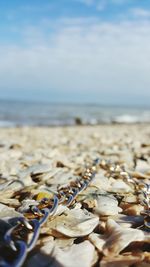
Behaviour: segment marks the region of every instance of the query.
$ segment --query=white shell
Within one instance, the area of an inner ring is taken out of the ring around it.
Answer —
[[[143,242],[150,243],[150,233],[147,233],[142,231],[138,229],[129,228],[120,226],[120,225],[110,218],[107,222],[106,227],[106,233],[105,235],[101,235],[92,233],[89,237],[89,240],[95,245],[98,250],[106,256],[112,256],[117,255],[130,244],[133,242]]]
[[[20,213],[15,211],[15,209],[7,206],[3,204],[0,203],[0,219],[3,219],[9,217],[7,218],[19,217],[24,216]]]
[[[73,209],[65,211],[62,215],[58,216],[55,218],[50,222],[47,225],[52,233],[55,231],[69,237],[76,237],[85,236],[91,233],[99,223],[99,219],[98,216],[94,215],[86,210],[81,209],[77,207]]]
[[[97,214],[102,216],[115,215],[122,211],[123,210],[119,207],[118,206],[118,201],[112,196],[98,196],[97,199],[97,207],[94,208],[94,212]]]
[[[40,267],[45,267],[49,266],[58,267],[58,266],[65,267],[89,267],[93,265],[94,261],[95,253],[94,246],[87,240],[79,244],[75,244],[71,246],[62,249],[62,248],[57,247],[54,241],[51,241],[41,248],[40,252],[30,258],[27,262],[27,267],[33,266]]]

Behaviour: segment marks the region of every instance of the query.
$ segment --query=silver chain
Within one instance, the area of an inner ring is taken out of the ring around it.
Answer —
[[[3,251],[6,247],[13,256],[11,257],[13,258],[10,263],[6,257],[0,258],[0,267],[21,267],[23,264],[29,252],[34,248],[36,244],[40,234],[40,230],[43,224],[47,221],[49,217],[55,215],[59,205],[62,204],[68,207],[72,205],[75,201],[77,196],[84,190],[86,189],[91,182],[95,176],[98,165],[105,170],[108,177],[119,178],[123,179],[125,182],[134,187],[134,189],[139,196],[139,201],[144,207],[144,211],[141,212],[141,215],[144,216],[144,226],[146,230],[150,230],[150,184],[146,183],[142,181],[138,181],[127,172],[124,167],[118,164],[113,164],[109,161],[96,159],[91,166],[86,168],[85,172],[79,178],[72,182],[67,186],[63,188],[58,189],[58,192],[51,198],[43,198],[36,207],[32,205],[28,213],[24,213],[22,217],[16,219],[16,223],[5,233],[4,238],[4,244]],[[29,242],[28,238],[29,233],[31,236]]]
[[[51,198],[43,198],[40,202],[38,206],[32,206],[28,213],[23,214],[24,216],[16,219],[16,223],[5,233],[4,238],[4,245],[2,249],[7,249],[13,256],[11,262],[8,262],[8,258],[4,257],[1,259],[0,257],[0,267],[21,267],[26,259],[28,253],[34,248],[36,244],[40,234],[40,230],[43,224],[47,221],[50,216],[54,216],[58,208],[59,204],[62,204],[68,207],[72,205],[77,197],[82,191],[86,189],[95,176],[96,172],[96,167],[99,163],[99,159],[95,159],[92,166],[86,168],[85,172],[76,181],[72,182],[67,186],[63,188],[58,189],[58,192]],[[28,241],[28,237],[29,233],[31,236],[30,241]],[[29,217],[34,217],[31,219],[27,218]]]
[[[100,164],[103,169],[107,170],[107,173],[109,177],[120,178],[124,180],[125,182],[131,186],[133,186],[136,193],[139,197],[139,200],[140,204],[144,206],[144,211],[141,211],[141,215],[144,216],[144,225],[145,229],[150,230],[150,184],[147,183],[143,181],[139,180],[138,181],[131,176],[130,173],[125,170],[124,166],[122,166],[118,164],[113,164],[109,161],[102,160]]]

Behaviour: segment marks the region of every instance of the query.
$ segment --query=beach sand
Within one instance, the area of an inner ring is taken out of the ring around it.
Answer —
[[[109,160],[113,163],[122,164],[128,171],[139,174],[140,179],[144,179],[149,184],[150,170],[150,124],[137,124],[131,125],[116,124],[112,125],[61,127],[46,127],[0,128],[0,156],[1,194],[0,199],[1,205],[11,206],[18,211],[18,207],[23,204],[13,194],[17,191],[23,188],[29,188],[30,196],[44,190],[47,185],[53,190],[57,190],[57,185],[63,185],[70,181],[69,178],[83,168],[86,163],[97,158]],[[99,244],[101,235],[106,229],[110,227],[112,231],[119,229],[109,218],[114,219],[114,223],[121,225],[123,224],[122,216],[126,216],[127,225],[122,227],[132,230],[132,220],[136,219],[143,220],[139,212],[144,208],[139,203],[135,203],[135,195],[132,186],[118,179],[116,184],[115,178],[105,176],[103,170],[101,178],[101,170],[98,170],[98,176],[92,186],[96,188],[102,193],[108,193],[110,190],[115,193],[126,194],[130,193],[134,200],[130,200],[130,205],[123,206],[123,204],[115,206],[116,214],[107,214],[107,206],[105,215],[103,207],[99,207],[98,200],[90,200],[97,201],[97,208],[94,209],[94,204],[85,201],[84,206],[93,214],[99,217],[99,226],[97,226],[95,233],[88,235],[78,241],[79,236],[69,236],[69,240],[61,233],[60,237],[55,236],[55,241],[50,230],[48,232],[51,239],[51,244],[55,242],[56,251],[54,257],[64,266],[69,267],[75,266],[90,267],[94,263],[102,262],[100,266],[106,267],[115,266],[129,266],[138,264],[133,266],[140,266],[141,262],[146,262],[150,265],[150,253],[148,247],[144,249],[140,247],[136,248],[136,256],[132,247],[122,252],[116,248],[121,245],[123,251],[130,243],[138,241],[139,232],[129,236],[134,236],[133,240],[125,241],[126,245],[119,244],[118,235],[123,232],[118,230],[116,237],[111,236],[109,240],[102,245]],[[31,254],[27,261],[25,266],[32,266],[38,263],[36,266],[43,266],[41,254],[37,251],[34,255]],[[44,253],[48,253],[49,257],[52,250],[44,247]],[[15,182],[9,185],[8,181],[18,180],[24,183],[23,184]],[[150,243],[150,234],[146,233],[149,239],[146,242]],[[68,247],[68,252],[64,251],[64,246]],[[77,256],[78,252],[82,250],[82,255]],[[72,260],[72,254],[74,250],[75,255]],[[73,243],[76,237],[78,242]],[[0,215],[0,219],[6,216]],[[8,185],[3,188],[4,183]],[[129,221],[129,216],[133,217]],[[103,198],[100,203],[104,202]],[[112,246],[109,244],[113,242]]]
[[[69,165],[73,162],[75,164],[84,164],[84,160],[88,157],[92,159],[98,157],[114,161],[118,159],[125,162],[129,168],[134,166],[134,153],[142,153],[145,151],[144,144],[149,145],[150,141],[150,125],[146,124],[137,125],[103,125],[99,126],[65,127],[39,128],[34,127],[16,128],[0,128],[0,148],[1,156],[0,160],[2,175],[6,172],[10,175],[15,174],[21,166],[19,166],[21,157],[22,160],[28,161],[29,166],[37,163],[48,164],[51,162],[61,161]],[[9,172],[6,170],[8,166]]]
[[[85,156],[90,156],[94,157],[98,156],[103,157],[104,155],[111,159],[113,156],[112,154],[116,155],[129,153],[131,158],[132,150],[140,149],[143,144],[149,143],[150,137],[150,124],[140,124],[138,125],[106,125],[96,126],[52,127],[40,127],[8,128],[0,128],[0,148],[3,155],[8,153],[7,158],[11,163],[11,155],[16,158],[22,155],[24,157],[29,152],[32,160],[36,162],[36,158],[39,157],[38,161],[47,162],[49,156],[54,161],[61,158],[63,160],[64,155],[71,162],[70,155],[77,163],[81,157],[83,160]]]

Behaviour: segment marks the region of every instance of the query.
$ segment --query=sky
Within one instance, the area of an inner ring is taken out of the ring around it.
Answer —
[[[0,2],[0,99],[12,99],[38,101],[90,103],[110,104],[149,105],[150,93],[150,0],[37,0],[9,0]]]

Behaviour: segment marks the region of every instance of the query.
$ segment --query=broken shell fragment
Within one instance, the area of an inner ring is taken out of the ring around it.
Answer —
[[[87,240],[79,244],[74,244],[71,246],[64,248],[60,248],[56,245],[54,241],[49,242],[45,244],[46,245],[42,247],[38,253],[30,257],[27,262],[26,267],[34,266],[39,267],[55,266],[56,267],[60,266],[65,267],[77,267],[75,266],[82,267],[88,267],[92,266],[95,261],[95,259],[94,259],[96,255],[94,248],[94,246]]]
[[[118,202],[116,198],[112,196],[106,196],[108,195],[104,196],[106,195],[102,196],[98,196],[97,199],[97,206],[93,209],[95,213],[101,216],[104,216],[115,215],[122,211],[122,209],[118,206]]]
[[[108,230],[108,236],[107,236],[105,244],[103,246],[103,251],[104,255],[117,255],[130,244],[134,242],[141,242],[150,243],[150,233],[144,232],[142,230],[130,228],[126,228],[122,227],[113,220],[111,219],[109,219],[107,223],[107,227],[106,234]]]
[[[126,193],[133,192],[133,190],[131,186],[130,186],[122,180],[120,179],[116,180],[116,181],[114,180],[111,184],[111,185],[109,189],[111,192],[118,193]]]
[[[0,203],[0,219],[7,218],[7,217],[10,218],[18,217],[23,216],[22,214],[14,210],[16,209],[12,208]]]
[[[69,209],[63,213],[63,214],[51,220],[47,225],[48,228],[52,235],[55,233],[53,232],[57,232],[65,236],[72,237],[78,237],[85,236],[89,234],[95,229],[99,222],[99,217],[91,213],[84,209],[76,208],[73,209],[69,210]]]

